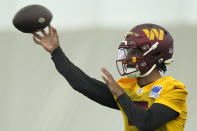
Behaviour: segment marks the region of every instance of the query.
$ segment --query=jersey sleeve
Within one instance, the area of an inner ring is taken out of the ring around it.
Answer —
[[[156,99],[154,103],[159,103],[167,106],[174,110],[180,114],[181,114],[184,109],[184,106],[186,102],[186,98],[188,93],[183,84],[176,84],[171,87],[166,87],[167,89],[161,92],[160,96]]]
[[[52,55],[52,59],[59,73],[64,77],[74,90],[78,91],[92,100],[102,105],[115,109],[119,110],[119,109],[107,85],[101,81],[98,80],[90,77],[85,73],[78,67],[73,64],[66,56],[60,47],[59,47],[50,55]]]

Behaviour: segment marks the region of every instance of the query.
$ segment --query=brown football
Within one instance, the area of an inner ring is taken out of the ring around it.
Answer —
[[[45,28],[45,27],[49,25],[53,17],[51,12],[45,7],[41,5],[30,5],[25,7],[24,7],[18,11],[15,15],[13,19],[13,23],[16,28],[21,31],[25,33],[32,33]]]

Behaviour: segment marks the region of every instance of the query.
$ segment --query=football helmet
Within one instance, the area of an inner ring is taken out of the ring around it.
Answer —
[[[129,77],[143,77],[149,75],[155,68],[158,63],[170,64],[173,60],[172,58],[173,52],[173,39],[169,32],[161,26],[153,24],[140,24],[131,29],[130,31],[126,33],[124,40],[120,43],[118,50],[118,57],[116,61],[117,68],[121,76],[127,75]]]

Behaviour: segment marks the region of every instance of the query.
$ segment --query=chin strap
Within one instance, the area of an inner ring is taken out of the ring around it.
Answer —
[[[144,77],[148,75],[155,69],[156,65],[157,64],[154,64],[151,69],[144,74],[139,76],[140,77]]]
[[[140,71],[137,71],[133,73],[128,74],[127,77],[129,78],[133,78],[144,77],[148,75],[155,69],[156,65],[157,64],[154,64],[151,69],[146,72],[145,74],[141,75],[140,76]],[[132,70],[135,69],[136,70],[134,67]]]
[[[138,78],[140,74],[140,71],[136,71],[136,72],[128,74],[127,77],[130,78]]]

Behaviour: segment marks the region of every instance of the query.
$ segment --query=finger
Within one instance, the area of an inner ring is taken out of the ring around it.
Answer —
[[[49,30],[49,34],[53,34],[52,27],[49,23],[48,30]]]
[[[44,36],[48,35],[47,34],[45,30],[44,29],[42,30],[41,31],[43,35]]]
[[[102,79],[104,80],[106,84],[110,84],[109,83],[106,77],[102,75]]]
[[[43,37],[36,33],[33,33],[36,38],[40,40],[40,39],[44,38]]]
[[[106,70],[103,66],[103,68],[101,68],[101,71],[106,75],[108,79],[113,79],[112,75],[107,71],[107,68]]]
[[[57,31],[55,27],[54,29],[54,27],[50,25],[53,32],[53,33],[57,35]]]
[[[50,24],[51,25],[49,25],[52,30],[56,29]]]
[[[57,32],[56,28],[55,30],[54,28],[53,33],[54,35],[58,37]]]
[[[39,45],[41,45],[41,42],[37,39],[35,35],[33,37],[34,42]]]

